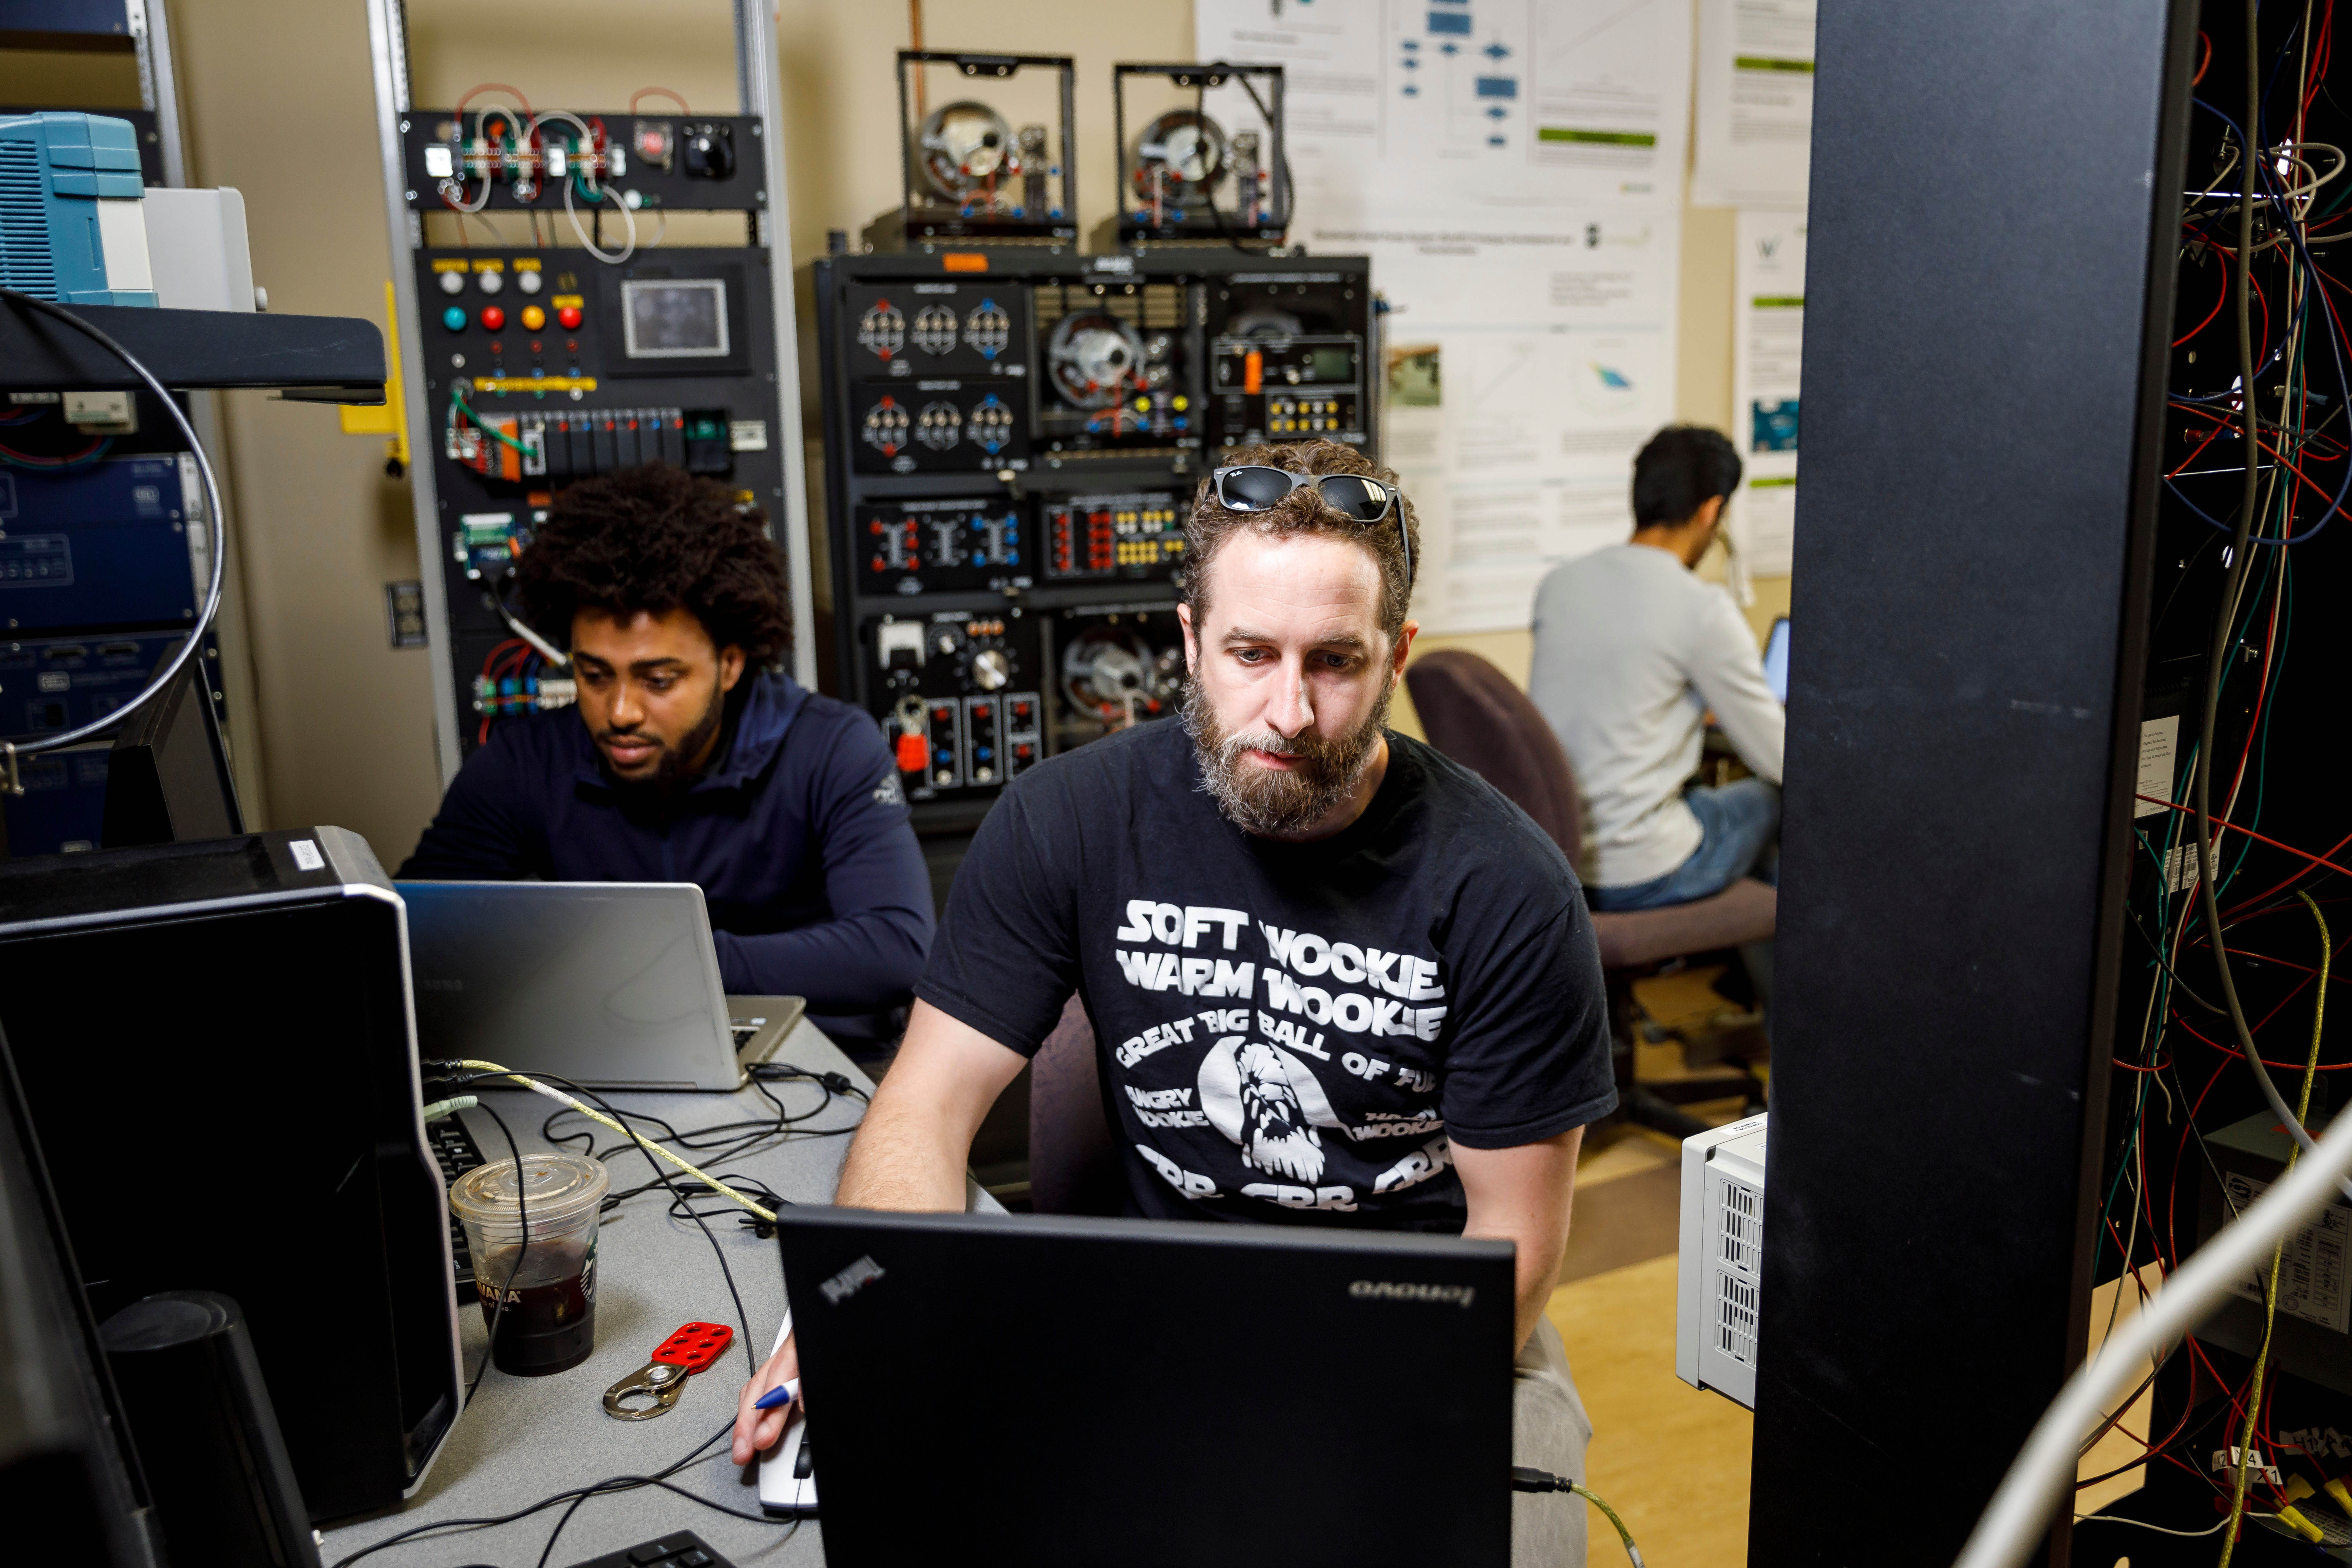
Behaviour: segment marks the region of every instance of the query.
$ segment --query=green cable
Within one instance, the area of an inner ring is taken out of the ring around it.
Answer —
[[[484,422],[481,417],[467,400],[457,382],[453,382],[451,395],[453,416],[455,412],[462,410],[481,432],[520,453],[531,454],[533,449]]]
[[[1606,1501],[1580,1483],[1569,1480],[1568,1489],[1601,1510],[1616,1531],[1634,1568],[1645,1568],[1645,1563],[1627,1528],[1615,1511]]]

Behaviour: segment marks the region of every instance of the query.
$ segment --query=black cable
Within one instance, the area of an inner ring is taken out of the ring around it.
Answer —
[[[436,1531],[497,1527],[516,1521],[576,1498],[614,1494],[648,1486],[658,1486],[706,1507],[758,1522],[781,1523],[763,1515],[751,1515],[668,1484],[668,1479],[696,1462],[711,1447],[732,1433],[732,1417],[715,1433],[700,1441],[683,1458],[652,1474],[610,1477],[584,1487],[565,1489],[506,1514],[436,1521],[413,1527],[352,1552],[332,1564],[332,1568],[344,1568],[373,1553]],[[789,1521],[796,1531],[799,1520]]]
[[[845,1075],[836,1072],[815,1073],[785,1062],[754,1066],[748,1074],[752,1085],[777,1111],[775,1118],[725,1122],[682,1132],[663,1118],[648,1112],[607,1109],[617,1120],[643,1121],[661,1130],[661,1135],[646,1139],[649,1143],[670,1144],[704,1155],[703,1163],[712,1163],[742,1156],[772,1139],[789,1138],[801,1124],[823,1115],[836,1094],[866,1098]],[[805,1079],[824,1089],[826,1098],[810,1110],[794,1116],[766,1087],[769,1082]],[[570,1133],[556,1132],[556,1122],[579,1111],[558,1107],[542,1121],[541,1136],[550,1142],[567,1145],[581,1141],[581,1152],[590,1158],[604,1158],[612,1150],[598,1151],[592,1127]],[[845,1128],[800,1131],[799,1137],[844,1136],[856,1131],[855,1124]],[[752,1129],[741,1136],[712,1142],[712,1135],[736,1132],[739,1129]],[[630,1139],[645,1136],[630,1128]],[[625,1196],[647,1189],[641,1186]],[[608,1208],[616,1200],[607,1197]]]
[[[526,1174],[517,1142],[502,1118],[493,1109],[478,1099],[475,1105],[492,1119],[507,1141],[516,1166],[516,1195],[521,1243],[488,1321],[488,1341],[484,1356],[467,1389],[463,1408],[468,1406],[495,1355],[496,1340],[509,1298],[514,1294],[515,1285],[530,1244],[525,1200]],[[486,1268],[488,1259],[485,1257],[478,1264]]]
[[[1243,244],[1241,238],[1229,228],[1215,203],[1213,194],[1213,178],[1220,171],[1204,169],[1203,178],[1200,183],[1202,195],[1219,234],[1234,249],[1245,255],[1263,255],[1266,252],[1252,250]],[[1205,112],[1205,94],[1208,71],[1204,70],[1196,86],[1196,134],[1202,134],[1209,121]],[[1229,139],[1226,144],[1229,153],[1223,160],[1227,169],[1231,167]]]
[[[2148,931],[2138,913],[2126,906],[2126,912],[2136,931],[2150,948],[2156,963],[2164,975],[2170,979],[2174,988],[2201,1009],[2219,1016],[2224,1009],[2207,1001],[2191,988],[2165,957],[2161,947],[2155,935]]]
[[[735,1307],[738,1321],[741,1328],[741,1344],[755,1375],[761,1362],[751,1342],[750,1321],[720,1242],[699,1213],[685,1206],[713,1248]],[[529,1077],[562,1087],[620,1122],[623,1116],[597,1094],[561,1076],[537,1070]],[[670,1177],[667,1166],[633,1136],[631,1147],[646,1156],[664,1186],[670,1191],[675,1205],[687,1205]],[[483,1079],[499,1078],[499,1074],[482,1074]]]

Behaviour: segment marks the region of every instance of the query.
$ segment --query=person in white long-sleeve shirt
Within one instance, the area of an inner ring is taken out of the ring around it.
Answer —
[[[1753,636],[1728,592],[1695,575],[1741,474],[1741,460],[1722,433],[1698,426],[1669,426],[1654,437],[1636,459],[1632,494],[1636,524],[1630,541],[1562,564],[1546,576],[1536,594],[1530,697],[1559,736],[1575,772],[1586,818],[1580,874],[1591,908],[1602,911],[1649,909],[1702,900],[1759,869],[1777,838],[1786,717],[1769,687]],[[1755,777],[1722,787],[1685,789],[1699,760],[1708,710]]]

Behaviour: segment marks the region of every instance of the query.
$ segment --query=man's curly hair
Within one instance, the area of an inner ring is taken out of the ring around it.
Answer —
[[[1205,625],[1210,565],[1230,537],[1245,532],[1271,538],[1307,532],[1344,539],[1364,547],[1378,563],[1381,582],[1378,623],[1391,640],[1400,636],[1409,613],[1411,584],[1404,535],[1411,534],[1410,561],[1422,560],[1417,517],[1411,500],[1400,490],[1394,512],[1367,525],[1335,511],[1313,489],[1300,489],[1265,512],[1229,512],[1215,498],[1213,475],[1202,477],[1186,523],[1184,596],[1196,627]],[[1298,473],[1361,475],[1395,486],[1398,476],[1352,447],[1327,438],[1258,446],[1225,452],[1219,467],[1266,466]]]
[[[588,607],[623,619],[640,611],[659,615],[681,606],[697,617],[717,647],[740,647],[752,667],[771,665],[790,647],[792,630],[785,557],[766,531],[764,513],[740,505],[726,487],[668,464],[650,463],[570,486],[561,493],[515,569],[522,617],[560,647],[569,647],[575,611]]]

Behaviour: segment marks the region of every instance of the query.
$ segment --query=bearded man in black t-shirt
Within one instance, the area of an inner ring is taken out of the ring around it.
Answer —
[[[1590,1428],[1545,1308],[1563,1255],[1581,1128],[1614,1107],[1603,984],[1590,920],[1575,875],[1549,837],[1480,778],[1383,724],[1417,627],[1407,617],[1416,527],[1394,478],[1344,445],[1318,441],[1239,452],[1204,485],[1187,522],[1184,721],[1130,729],[1031,769],[987,816],[959,874],[901,1048],[855,1137],[835,1201],[880,1210],[961,1210],[971,1142],[987,1110],[1053,1030],[1073,992],[1085,1003],[1134,1214],[1199,1220],[1409,1228],[1507,1239],[1517,1244],[1517,1460],[1581,1479]],[[1514,1559],[1553,1565],[1583,1561],[1584,1510],[1551,1497],[1515,1500]],[[751,1401],[798,1370],[789,1342],[745,1390],[733,1447],[739,1464],[776,1440],[786,1412],[754,1412]]]

